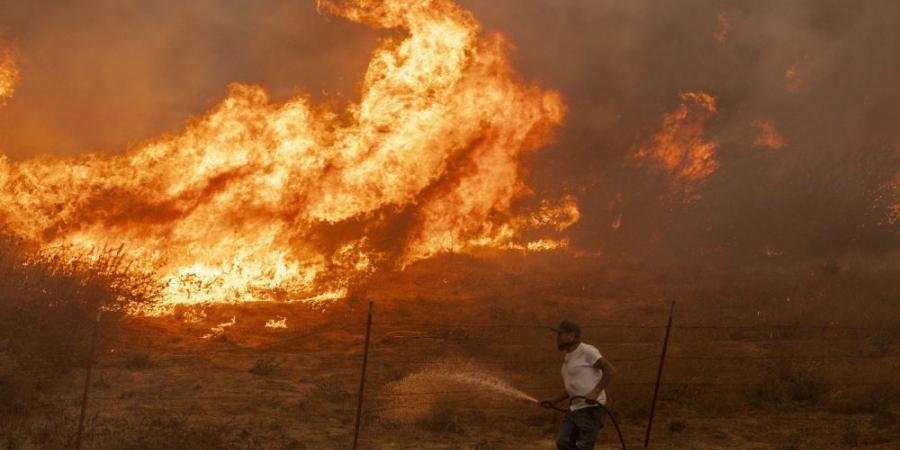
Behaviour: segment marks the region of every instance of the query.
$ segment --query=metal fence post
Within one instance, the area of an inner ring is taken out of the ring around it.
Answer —
[[[371,300],[368,305],[368,314],[364,347],[362,367],[358,396],[353,444],[353,449],[356,450],[358,445],[358,439],[360,431],[363,400],[369,347],[372,319],[372,313],[373,303]]]
[[[76,437],[75,448],[80,450],[84,426],[84,422],[89,395],[90,385],[96,345],[98,337],[101,315],[101,311],[98,310],[95,321],[94,328],[92,335],[91,344],[87,364],[88,362],[79,418],[77,435]]]
[[[644,448],[648,448],[649,444],[653,420],[654,420],[655,409],[660,389],[661,379],[663,371],[671,329],[675,304],[675,301],[673,301],[670,308],[670,312],[667,324],[665,336],[656,379],[654,393],[650,411],[648,423],[645,436]]]

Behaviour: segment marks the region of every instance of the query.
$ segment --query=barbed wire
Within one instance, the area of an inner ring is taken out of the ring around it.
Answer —
[[[757,362],[776,361],[817,361],[840,360],[871,360],[878,361],[892,359],[900,359],[900,355],[856,355],[846,354],[836,355],[831,354],[814,356],[802,355],[737,356],[666,356],[667,361],[730,361],[738,362],[753,361]],[[404,364],[428,366],[433,365],[439,366],[460,360],[492,364],[508,365],[508,364],[528,366],[541,365],[550,365],[557,366],[562,363],[562,359],[542,359],[538,360],[521,358],[495,358],[481,359],[472,356],[464,357],[453,356],[440,360],[428,359],[430,360],[399,358],[391,358],[386,356],[378,355],[373,357],[370,363],[375,364],[381,363],[386,364]],[[658,362],[661,355],[650,355],[645,357],[631,358],[625,358],[607,357],[611,363],[616,364],[626,362]]]
[[[405,364],[428,367],[445,365],[459,360],[469,361],[489,367],[496,365],[522,366],[534,372],[536,367],[557,370],[563,358],[544,358],[532,353],[526,358],[492,355],[463,355],[440,358],[418,358],[393,351],[393,341],[420,340],[447,341],[450,348],[456,347],[452,342],[490,344],[513,350],[529,346],[520,339],[509,343],[495,338],[505,330],[553,330],[551,326],[517,323],[445,323],[405,321],[374,321],[369,367],[382,384],[370,384],[365,395],[364,411],[368,414],[388,413],[418,407],[416,397],[426,397],[438,407],[450,407],[456,412],[506,412],[519,415],[523,410],[545,411],[529,400],[501,397],[484,388],[458,388],[453,381],[424,390],[393,390],[383,369]],[[714,364],[742,363],[842,361],[893,361],[893,368],[900,368],[895,342],[900,340],[900,327],[876,326],[767,324],[675,324],[671,330],[685,332],[674,334],[666,362],[705,362],[699,366],[706,368]],[[610,362],[632,368],[655,367],[661,357],[658,346],[666,326],[616,323],[589,323],[581,327],[586,330],[634,331],[620,333],[625,340],[597,340],[598,346],[610,348],[635,344],[637,356],[616,356],[616,352],[603,351]],[[262,397],[301,398],[316,394],[316,386],[305,388],[300,382],[274,386],[256,386],[252,389],[218,389],[181,393],[158,389],[152,399],[158,402],[222,401],[237,404]],[[876,354],[858,354],[845,347],[839,352],[809,355],[781,352],[777,349],[759,348],[752,354],[741,354],[741,351],[697,354],[688,351],[698,343],[745,342],[793,342],[812,339],[828,343],[853,342],[875,346]],[[335,340],[341,344],[340,357],[316,359],[318,364],[305,370],[314,371],[327,364],[331,374],[347,374],[358,369],[362,362],[346,356],[346,347],[360,343],[365,325],[352,321],[333,326],[323,325],[289,331],[274,349],[325,333],[344,333]],[[664,376],[660,384],[665,389],[663,397],[685,395],[692,388],[718,395],[726,392],[747,393],[776,380],[740,380],[707,374],[678,378],[673,375]],[[793,415],[756,414],[749,416],[734,414],[699,414],[668,409],[672,406],[685,406],[666,402],[658,417],[669,420],[700,421],[706,420],[729,421],[841,422],[854,419],[853,415],[828,415],[820,410],[801,411]],[[614,399],[616,390],[621,389],[624,398],[643,398],[644,393],[649,395],[656,381],[649,378],[653,371],[636,370],[638,376],[625,380],[617,379],[607,388]],[[823,378],[822,386],[838,386],[842,389],[867,388],[900,388],[900,381],[852,380],[835,380]],[[559,383],[529,383],[515,386],[531,394],[556,394],[563,388]],[[162,360],[177,363],[179,359],[203,357],[205,350],[192,352],[180,346]],[[123,345],[144,345],[155,350],[166,346],[158,341],[139,342],[140,336],[127,335],[118,337]],[[128,397],[97,392],[94,396],[97,401],[116,402]],[[352,389],[342,387],[333,394],[340,399],[354,396]],[[238,326],[221,332],[227,337],[247,330]],[[259,347],[230,348],[234,352],[253,352]],[[125,355],[97,354],[99,360]],[[100,336],[112,342],[118,340],[112,336]],[[222,363],[208,362],[211,366],[222,367]],[[523,333],[511,333],[517,339]],[[280,354],[297,353],[295,349]],[[348,407],[336,404],[334,408]]]
[[[259,398],[261,394],[295,394],[299,395],[308,394],[307,390],[276,388],[268,386],[252,391],[230,390],[217,389],[214,393],[183,392],[185,393],[154,391],[154,398],[158,401],[180,401],[213,400],[237,397],[246,397]],[[473,396],[482,396],[492,393],[486,389],[446,389],[444,390],[432,390],[370,393],[365,397],[372,400],[385,401],[423,396],[443,396],[466,395],[465,402],[471,403]],[[755,383],[725,382],[662,382],[661,386],[698,387],[752,387],[767,384],[763,382]],[[560,386],[530,384],[528,385],[517,385],[520,390],[530,392],[558,393]],[[900,386],[900,382],[838,382],[845,387],[869,387]],[[647,387],[655,385],[651,380],[644,382],[621,382],[610,385],[606,390],[613,391],[618,387],[628,386]],[[121,393],[114,395],[103,395],[102,390],[93,394],[92,398],[101,401],[120,401],[128,397],[123,397]],[[442,398],[442,402],[462,401],[462,399]],[[498,396],[496,397],[516,401],[517,399]],[[528,400],[522,399],[517,401],[527,404]]]
[[[657,413],[658,417],[670,420],[704,420],[727,421],[779,421],[812,422],[828,421],[833,422],[845,422],[857,420],[871,420],[871,414],[860,413],[852,414],[827,414],[818,410],[798,411],[796,415],[774,414],[755,414],[751,415],[729,414],[712,415],[694,414],[684,414],[676,412],[666,412],[664,408]],[[485,411],[504,412],[519,414],[521,409],[538,407],[540,405],[525,403],[511,404],[506,406],[486,405],[473,405],[471,401],[465,404],[460,401],[460,406],[454,406],[454,412],[481,412]],[[407,410],[411,408],[407,405],[386,405],[381,407],[368,409],[369,413],[377,414],[386,412]],[[643,428],[645,417],[626,417],[625,423],[635,420],[641,421],[639,425]],[[556,412],[542,409],[536,411],[548,412],[548,416],[553,417]],[[613,413],[621,420],[621,413],[612,408]]]
[[[773,329],[792,329],[834,331],[844,330],[855,331],[881,331],[900,332],[900,326],[860,326],[828,324],[824,325],[782,324],[744,324],[738,325],[686,324],[673,324],[671,329],[694,330],[750,330]],[[508,324],[484,323],[457,323],[450,324],[434,322],[383,322],[373,321],[373,327],[378,326],[408,327],[419,326],[450,328],[518,328],[554,330],[555,326],[536,324],[520,324],[516,323]],[[580,325],[582,329],[644,329],[665,330],[665,325],[615,324],[584,324]]]
[[[407,391],[394,393],[386,393],[374,394],[375,397],[401,397],[423,395],[464,394],[482,394],[489,393],[489,389],[462,389],[458,390]],[[748,382],[661,382],[661,386],[700,386],[704,387],[721,386],[733,387],[737,386],[746,387],[753,387],[768,384],[764,382],[750,383]],[[868,387],[873,386],[900,386],[900,381],[876,382],[848,382],[838,381],[837,383],[844,387],[864,386]],[[616,382],[609,385],[606,390],[613,390],[619,386],[652,386],[656,383],[652,381],[641,381],[639,382]],[[553,389],[555,388],[547,385],[519,385],[520,390],[544,390]]]

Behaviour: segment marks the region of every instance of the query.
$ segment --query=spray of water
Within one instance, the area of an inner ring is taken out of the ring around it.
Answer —
[[[387,386],[382,397],[388,403],[381,409],[380,416],[390,421],[403,423],[414,422],[427,417],[439,406],[443,407],[464,404],[483,404],[496,401],[498,397],[522,400],[537,403],[537,399],[511,385],[499,374],[469,361],[447,360],[427,363],[424,367]]]

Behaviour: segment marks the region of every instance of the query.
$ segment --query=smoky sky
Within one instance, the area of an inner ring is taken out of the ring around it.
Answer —
[[[117,0],[58,1],[52,0],[0,0],[0,39],[13,44],[20,60],[21,80],[14,100],[0,112],[0,140],[7,155],[18,158],[37,153],[69,155],[92,151],[115,153],[165,132],[178,132],[190,118],[204,113],[224,98],[231,82],[265,85],[277,101],[301,94],[336,101],[352,100],[373,49],[378,45],[376,34],[366,27],[337,18],[318,15],[314,2],[274,0],[233,1]]]
[[[561,92],[569,111],[554,143],[529,160],[528,183],[538,199],[573,194],[582,209],[582,220],[568,231],[576,250],[642,258],[753,260],[771,258],[800,259],[859,254],[887,257],[900,251],[899,224],[887,221],[891,204],[899,200],[889,186],[900,170],[900,2],[815,0],[732,2],[704,0],[669,2],[601,0],[459,0],[483,24],[483,33],[503,33],[510,45],[513,64],[524,81]],[[337,18],[318,15],[313,1],[257,0],[140,1],[124,0],[52,1],[0,0],[0,38],[15,45],[23,75],[17,94],[0,113],[0,149],[12,159],[38,154],[73,155],[91,151],[115,153],[163,133],[174,133],[222,99],[230,82],[261,84],[278,100],[305,94],[320,102],[352,102],[372,51],[391,31],[375,30]],[[660,129],[663,115],[678,107],[680,93],[700,90],[715,96],[720,110],[710,121],[705,135],[718,142],[719,169],[696,188],[690,201],[673,194],[673,181],[662,171],[636,162],[632,154]],[[755,147],[759,120],[772,121],[787,143],[779,150]],[[723,20],[728,24],[724,40],[714,38]],[[618,230],[610,225],[621,216]]]

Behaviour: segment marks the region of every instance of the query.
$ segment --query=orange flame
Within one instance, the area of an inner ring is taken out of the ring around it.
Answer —
[[[726,13],[722,12],[717,17],[717,27],[713,35],[714,39],[721,44],[726,41],[731,29],[731,24]]]
[[[687,193],[718,169],[718,162],[716,158],[717,141],[704,137],[706,122],[717,113],[716,99],[703,91],[681,93],[682,103],[671,113],[665,114],[661,130],[654,136],[649,145],[638,149],[635,154],[638,159],[648,159],[661,165],[673,178],[676,183],[682,185]]]
[[[809,77],[808,57],[805,57],[800,60],[790,65],[784,72],[784,86],[786,91],[790,93],[796,93],[800,91],[807,82]]]
[[[753,122],[759,133],[754,141],[754,145],[758,147],[764,147],[775,150],[782,149],[785,145],[785,140],[775,125],[773,121],[769,120],[757,120]]]
[[[38,158],[14,163],[0,156],[0,223],[44,245],[89,248],[124,241],[144,265],[160,274],[167,304],[276,299],[322,301],[345,295],[349,282],[387,265],[404,264],[445,251],[469,251],[482,247],[535,250],[564,246],[568,241],[549,237],[579,219],[574,199],[566,198],[558,205],[546,200],[536,213],[515,213],[512,203],[528,194],[520,158],[548,143],[565,110],[558,94],[520,83],[508,63],[503,39],[498,36],[481,37],[476,19],[449,0],[354,0],[343,3],[319,2],[319,9],[376,27],[401,29],[407,33],[401,40],[386,41],[374,53],[362,83],[360,100],[341,113],[315,106],[302,96],[280,104],[271,103],[262,87],[232,84],[230,95],[203,118],[190,124],[180,135],[163,137],[117,156],[90,155],[74,159]],[[520,233],[550,228],[535,242],[521,242]]]
[[[622,215],[620,212],[614,219],[610,226],[613,232],[618,232],[622,225]]]
[[[0,44],[0,106],[5,105],[8,100],[13,97],[19,77],[19,71],[13,53],[11,49]]]

